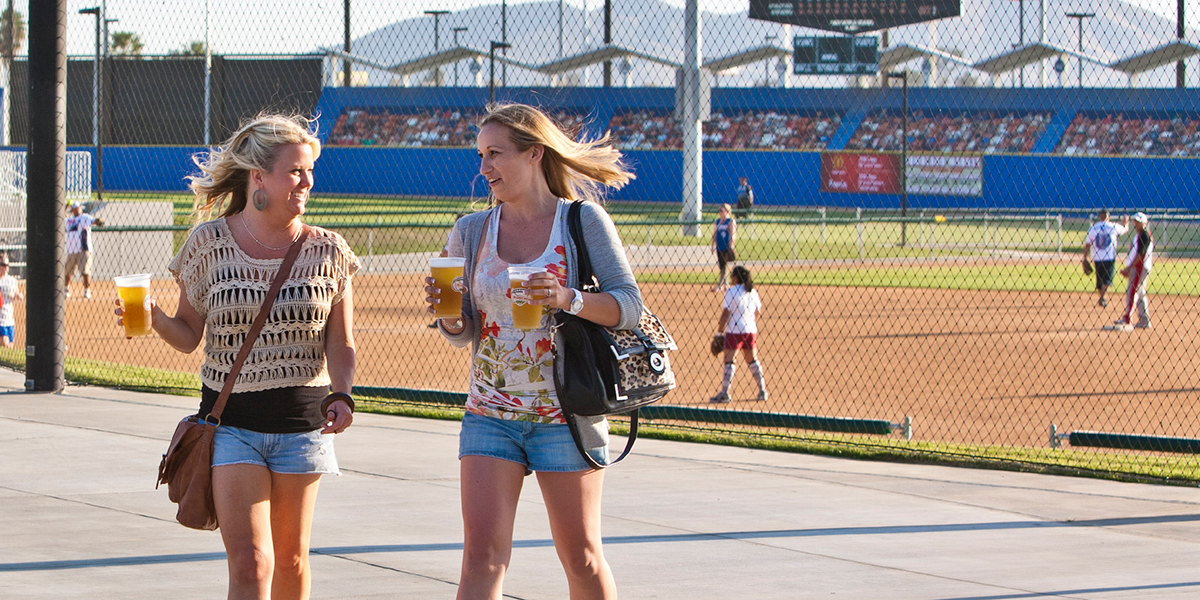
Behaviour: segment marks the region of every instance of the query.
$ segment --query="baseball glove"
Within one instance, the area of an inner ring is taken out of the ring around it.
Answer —
[[[714,335],[710,344],[710,351],[713,356],[718,356],[722,354],[724,350],[725,340],[725,335]]]
[[[1093,274],[1094,270],[1091,262],[1084,260],[1082,266],[1083,272],[1085,276],[1089,276]]]

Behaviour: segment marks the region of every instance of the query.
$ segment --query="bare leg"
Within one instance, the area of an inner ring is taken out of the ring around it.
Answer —
[[[525,466],[514,462],[483,456],[464,456],[460,461],[460,486],[465,538],[461,573],[457,598],[461,600],[492,599],[497,600],[501,598],[504,577],[511,555],[514,520],[525,473]]]
[[[311,527],[320,480],[320,474],[284,474],[272,473],[271,506],[271,527],[275,560],[271,590],[271,597],[276,600],[295,599],[305,600],[309,598],[311,587],[311,572],[309,558]]]
[[[610,568],[603,555],[601,531],[601,501],[604,473],[603,469],[564,473],[540,472],[537,476],[549,517],[552,535],[557,553],[567,575],[570,596],[572,600],[613,599],[617,597],[616,585]]]
[[[220,530],[226,551],[230,581],[228,595],[229,600],[267,600],[270,596],[274,566],[274,556],[271,525],[271,498],[272,476],[267,468],[257,465],[237,464],[214,467],[212,475],[213,491]]]

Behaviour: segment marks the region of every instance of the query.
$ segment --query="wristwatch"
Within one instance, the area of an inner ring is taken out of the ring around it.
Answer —
[[[574,296],[569,306],[566,310],[567,314],[576,315],[583,309],[583,296],[581,291],[577,289],[572,289]]]

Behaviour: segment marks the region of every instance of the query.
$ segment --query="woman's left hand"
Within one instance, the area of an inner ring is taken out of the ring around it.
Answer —
[[[325,416],[326,426],[321,430],[321,434],[342,433],[352,424],[353,418],[353,412],[348,403],[343,400],[335,400],[328,405]]]
[[[572,290],[561,285],[557,277],[549,272],[542,272],[531,275],[527,281],[526,286],[531,289],[530,303],[536,305],[548,305],[552,308],[559,309],[565,309],[569,307],[574,295]]]

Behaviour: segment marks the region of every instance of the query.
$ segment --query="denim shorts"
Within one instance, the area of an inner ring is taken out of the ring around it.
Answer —
[[[261,433],[246,429],[227,426],[218,426],[214,438],[213,467],[236,464],[250,464],[263,466],[276,473],[287,474],[340,474],[333,446],[334,434],[321,434],[319,430],[301,433]]]
[[[15,342],[15,326],[0,326],[0,337],[5,337],[11,342]]]
[[[491,457],[521,464],[531,471],[542,472],[572,472],[588,470],[592,468],[580,455],[567,425],[504,420],[467,412],[463,419],[460,437],[459,458],[470,455]],[[589,449],[589,454],[603,465],[608,462],[608,447]]]

